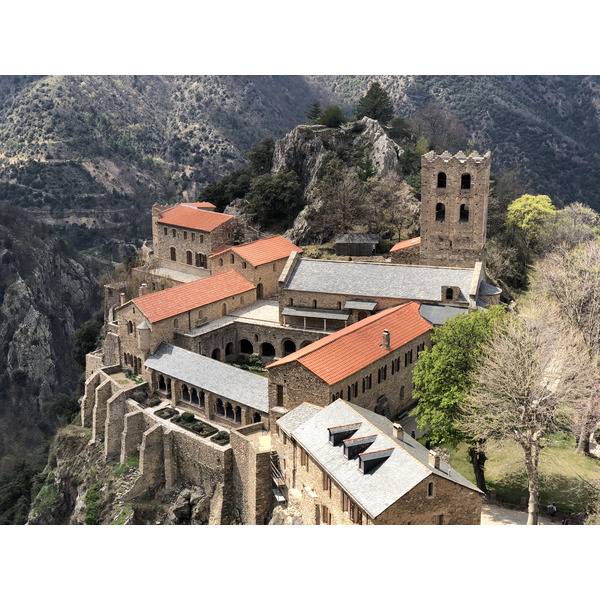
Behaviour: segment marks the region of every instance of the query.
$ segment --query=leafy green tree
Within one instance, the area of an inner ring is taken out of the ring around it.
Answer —
[[[233,201],[239,198],[244,198],[250,187],[252,176],[249,169],[239,169],[224,177],[221,181],[208,184],[199,195],[197,200],[200,202],[210,202],[214,204],[218,210],[222,210]]]
[[[346,117],[344,116],[342,111],[339,106],[335,105],[329,105],[320,117],[319,122],[323,125],[327,127],[333,128],[337,128],[346,121]]]
[[[303,191],[300,181],[294,172],[287,170],[282,170],[275,175],[265,174],[253,179],[246,197],[248,203],[245,208],[245,213],[254,214],[258,222],[266,228],[285,228],[291,226],[296,216],[303,206]]]
[[[506,222],[509,227],[513,227],[522,232],[527,246],[530,247],[536,240],[545,224],[552,220],[556,215],[557,210],[552,203],[551,199],[546,195],[541,195],[535,196],[526,194],[514,200],[508,207]]]
[[[425,439],[432,444],[453,447],[465,441],[469,448],[469,452],[478,488],[487,493],[484,476],[484,465],[486,460],[484,440],[476,437],[466,436],[459,427],[465,401],[471,389],[475,371],[482,354],[482,349],[491,337],[495,325],[504,318],[505,312],[503,307],[495,306],[486,311],[480,310],[450,319],[441,327],[434,330],[432,334],[432,348],[421,352],[413,373],[414,392],[413,397],[418,403],[411,415],[416,416],[419,429],[426,430]]]
[[[306,112],[307,122],[309,124],[314,124],[318,123],[321,116],[323,112],[320,105],[319,101],[315,99],[312,103],[309,110]]]
[[[74,345],[72,351],[72,356],[80,365],[85,366],[85,358],[86,354],[94,350],[97,346],[101,329],[103,325],[103,312],[98,310],[91,319],[87,321],[77,330]]]
[[[360,99],[357,105],[356,114],[357,119],[361,119],[366,116],[373,119],[377,120],[380,124],[385,125],[393,118],[394,114],[393,106],[390,98],[388,94],[379,82],[373,82],[364,97]]]
[[[254,177],[270,172],[272,166],[275,143],[273,137],[266,137],[257,145],[251,148],[247,156],[250,174]]]
[[[391,121],[389,134],[392,139],[399,141],[410,138],[412,135],[412,131],[409,124],[407,120],[401,117],[396,117]]]

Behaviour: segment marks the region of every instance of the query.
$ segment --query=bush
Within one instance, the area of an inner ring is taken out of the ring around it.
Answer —
[[[143,403],[147,400],[147,395],[145,391],[141,390],[137,390],[133,392],[132,396],[133,400],[139,403]]]
[[[341,124],[345,122],[346,120],[340,107],[335,105],[329,105],[325,110],[321,116],[319,122],[326,127],[335,128],[339,128]]]
[[[230,436],[227,431],[221,430],[215,435],[210,440],[221,445],[224,445],[230,442]]]
[[[195,416],[193,413],[187,412],[183,412],[181,415],[181,420],[187,423],[191,423],[195,420]]]

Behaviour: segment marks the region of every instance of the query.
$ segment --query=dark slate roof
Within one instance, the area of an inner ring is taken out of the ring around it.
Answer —
[[[455,471],[444,461],[440,461],[440,468],[436,469],[429,464],[429,451],[406,433],[404,442],[393,437],[393,423],[384,417],[342,400],[336,401],[322,409],[304,403],[276,422],[284,431],[294,437],[297,441],[311,456],[356,502],[371,518],[375,518],[432,473],[478,492],[476,487]],[[377,436],[367,451],[375,452],[393,449],[384,462],[366,474],[360,473],[358,457],[349,460],[343,456],[343,445],[333,446],[329,443],[328,427],[359,422],[361,426],[352,437]]]
[[[481,281],[478,294],[483,295],[494,295],[499,294],[502,292],[501,288],[495,286],[485,281]]]
[[[441,305],[428,305],[422,304],[419,311],[421,316],[433,325],[442,325],[446,320],[454,317],[460,314],[468,314],[468,308],[453,307]]]
[[[349,313],[340,311],[323,309],[317,309],[293,307],[285,307],[282,312],[282,315],[287,316],[291,316],[315,318],[347,321],[349,318]]]
[[[355,234],[344,234],[336,236],[335,244],[344,243],[365,243],[378,244],[380,235],[376,234]]]
[[[287,290],[342,294],[354,296],[371,297],[400,298],[424,301],[442,301],[441,286],[458,286],[461,291],[458,301],[467,303],[473,275],[473,269],[465,269],[353,262],[331,261],[300,259],[296,263],[285,287]]]
[[[347,300],[344,306],[344,310],[345,309],[368,310],[369,311],[374,309],[377,303],[372,301],[358,300]]]
[[[231,400],[263,412],[268,412],[268,382],[266,378],[163,342],[152,356],[145,361],[145,366],[163,374],[217,395],[222,398]]]

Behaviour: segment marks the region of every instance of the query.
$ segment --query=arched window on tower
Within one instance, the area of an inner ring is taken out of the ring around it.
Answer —
[[[461,189],[465,190],[471,188],[471,175],[467,173],[461,175]]]
[[[440,188],[446,188],[446,175],[443,171],[438,173],[437,182],[437,187]]]
[[[437,203],[436,206],[436,216],[435,220],[439,222],[444,222],[445,220],[445,205],[442,203]]]
[[[466,204],[462,204],[460,208],[460,213],[459,222],[464,223],[468,222],[469,220],[469,210],[467,205]]]

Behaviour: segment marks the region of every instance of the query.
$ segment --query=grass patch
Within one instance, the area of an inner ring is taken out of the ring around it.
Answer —
[[[100,487],[98,483],[94,483],[90,488],[86,494],[85,499],[86,508],[85,509],[85,525],[96,525],[100,524],[100,509],[99,505],[101,497]]]
[[[593,499],[593,490],[585,481],[593,485],[600,485],[600,460],[578,455],[575,450],[575,439],[571,436],[558,435],[553,437],[541,452],[539,463],[540,493],[540,504],[541,510],[551,502],[555,502],[560,511],[573,515],[584,514]],[[528,498],[528,486],[523,451],[516,443],[509,442],[502,444],[490,442],[486,453],[488,457],[485,466],[485,479],[489,490],[495,492],[498,499],[509,504],[521,505],[521,498]],[[466,445],[462,444],[456,449],[451,451],[449,462],[453,468],[473,483],[475,482],[472,466],[469,461]]]
[[[117,517],[112,521],[111,520],[111,525],[123,525],[133,513],[133,508],[131,504],[127,503],[122,506],[120,511]]]
[[[46,479],[47,483],[40,490],[36,498],[35,505],[32,514],[36,516],[43,512],[47,511],[61,501],[61,496],[54,484],[53,479],[50,483],[49,477]]]
[[[119,477],[123,476],[127,472],[132,468],[137,469],[139,468],[139,454],[134,454],[126,460],[123,464],[116,465],[112,470],[115,475]]]

